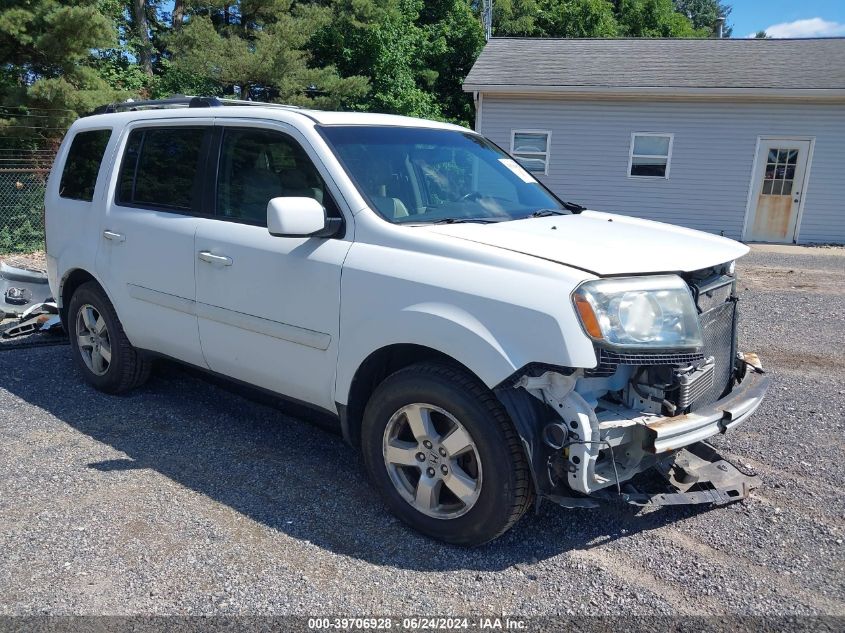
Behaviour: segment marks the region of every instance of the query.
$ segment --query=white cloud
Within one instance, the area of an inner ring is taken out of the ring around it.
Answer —
[[[797,38],[818,37],[845,36],[845,24],[827,20],[817,17],[799,20],[791,22],[780,23],[769,26],[765,30],[770,37],[779,38]],[[747,37],[755,37],[753,33]]]

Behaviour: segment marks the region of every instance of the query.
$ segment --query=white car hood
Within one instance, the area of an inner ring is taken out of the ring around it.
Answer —
[[[746,254],[750,249],[743,244],[727,238],[663,223],[595,211],[585,211],[579,214],[535,218],[497,223],[465,223],[430,225],[425,228],[430,231],[558,262],[602,276],[626,274],[694,271],[734,260]]]

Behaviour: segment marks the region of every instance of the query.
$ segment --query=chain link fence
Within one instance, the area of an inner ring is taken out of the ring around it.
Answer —
[[[47,150],[5,150],[0,146],[0,254],[29,253],[44,250],[44,197],[47,177],[53,154]]]
[[[0,257],[8,261],[10,255],[33,255],[29,259],[35,261],[42,257],[45,246],[44,199],[47,178],[66,126],[65,120],[73,112],[60,108],[43,108],[20,104],[7,103],[0,106]]]
[[[42,169],[25,169],[0,169],[0,253],[28,253],[44,249],[44,224],[43,217],[45,188],[47,171]]]

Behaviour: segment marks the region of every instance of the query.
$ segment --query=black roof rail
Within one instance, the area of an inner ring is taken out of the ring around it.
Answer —
[[[218,105],[227,106],[247,106],[264,107],[290,109],[304,109],[300,106],[286,104],[255,101],[240,100],[236,99],[211,97],[218,102]],[[196,97],[200,99],[205,99],[205,97]]]
[[[112,103],[101,106],[95,109],[91,114],[102,114],[128,110],[165,108],[172,107],[210,107],[222,105],[217,97],[197,97],[189,96],[175,95],[169,98],[152,100],[130,100]]]
[[[174,107],[200,108],[205,107],[218,107],[236,105],[270,107],[292,109],[300,109],[299,106],[221,98],[214,96],[191,96],[176,95],[162,99],[117,102],[97,107],[90,115],[113,113],[121,111],[129,111],[145,109],[164,109]]]

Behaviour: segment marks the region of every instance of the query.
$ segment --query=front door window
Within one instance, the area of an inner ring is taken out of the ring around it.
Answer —
[[[223,135],[220,157],[216,197],[218,216],[251,224],[266,226],[267,204],[273,197],[312,197],[325,206],[329,217],[340,217],[339,211],[327,191],[324,182],[306,153],[293,139],[279,132],[254,128],[226,128]]]

